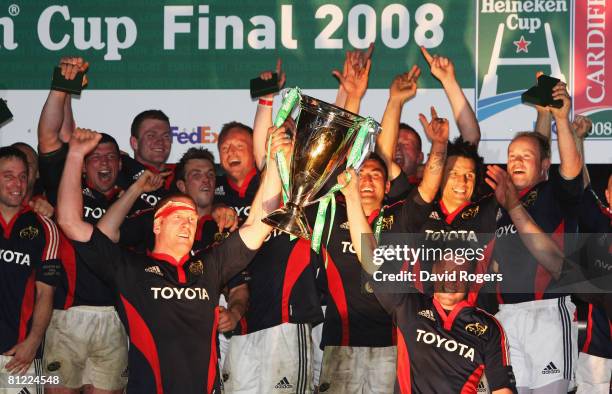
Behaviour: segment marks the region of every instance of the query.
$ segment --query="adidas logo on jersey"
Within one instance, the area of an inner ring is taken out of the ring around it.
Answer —
[[[163,276],[163,274],[158,266],[151,266],[146,268],[145,267],[145,272],[152,273],[156,274],[160,276]]]
[[[442,220],[441,219],[437,211],[432,211],[430,215],[429,216],[430,219],[438,220]]]
[[[418,315],[422,316],[429,319],[433,321],[435,321],[435,318],[433,312],[430,310],[423,310],[418,312]]]
[[[24,388],[17,393],[18,394],[31,394],[31,393],[28,389],[24,387]]]
[[[348,230],[350,229],[349,227],[349,223],[348,221],[343,223],[339,226],[342,229]]]
[[[542,374],[553,374],[560,373],[560,371],[552,361],[542,370]]]
[[[84,188],[82,192],[84,196],[91,197],[89,198],[94,198],[94,196],[91,190],[87,187],[85,188]]]
[[[293,385],[291,384],[290,383],[286,377],[285,377],[273,388],[278,389],[284,389],[293,388]]]
[[[218,186],[215,190],[214,194],[217,196],[225,196],[225,191],[223,186]]]
[[[486,393],[487,391],[487,389],[483,381],[480,381],[477,388],[477,393]]]

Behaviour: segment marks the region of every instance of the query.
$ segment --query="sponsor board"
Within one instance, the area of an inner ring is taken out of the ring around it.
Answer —
[[[593,121],[593,127],[588,138],[597,140],[612,139],[612,85],[608,82],[612,72],[612,62],[610,62],[610,54],[612,50],[612,2],[603,0],[586,0],[575,2],[575,19],[573,60],[575,69],[573,92],[575,113],[587,116]]]
[[[572,2],[568,0],[555,1],[551,0],[518,1],[508,0],[479,0],[477,4],[476,65],[476,113],[481,125],[483,140],[492,141],[508,141],[516,131],[533,130],[536,114],[535,109],[521,103],[521,94],[536,83],[536,72],[541,71],[569,84],[570,68],[572,9]]]

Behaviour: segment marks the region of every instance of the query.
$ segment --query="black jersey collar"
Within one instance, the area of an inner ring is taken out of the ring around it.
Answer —
[[[14,215],[8,223],[5,222],[4,218],[0,213],[0,225],[2,226],[4,238],[6,239],[10,238],[10,235],[13,227],[19,217],[23,214],[31,210],[30,206],[24,201],[26,205],[22,205],[21,209]]]
[[[436,310],[443,323],[443,326],[446,331],[451,331],[453,323],[456,318],[463,309],[467,307],[471,307],[470,303],[465,299],[454,306],[450,314],[447,314],[442,306],[434,296],[432,300]]]
[[[440,208],[445,217],[445,220],[447,224],[448,224],[452,223],[455,218],[463,209],[471,204],[471,201],[467,201],[461,205],[455,210],[453,212],[449,212],[443,202],[442,198],[440,198],[439,203]]]
[[[212,216],[213,215],[208,214],[203,216],[198,219],[198,223],[195,238],[195,240],[199,240],[198,241],[202,239],[203,228],[206,222],[213,220],[214,220]]]
[[[237,192],[238,192],[240,198],[244,198],[246,194],[246,192],[253,178],[257,175],[257,171],[255,167],[253,167],[253,168],[246,176],[243,182],[242,186],[239,186],[234,182],[230,179],[229,175],[226,175],[227,181],[229,186]]]
[[[189,253],[184,256],[178,261],[168,254],[155,252],[147,251],[147,255],[157,260],[163,261],[175,267],[177,271],[177,274],[179,283],[186,283],[186,276],[185,271],[183,267],[186,261],[189,259],[190,255]]]

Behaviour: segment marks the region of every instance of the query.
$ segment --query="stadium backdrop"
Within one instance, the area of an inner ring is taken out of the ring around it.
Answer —
[[[430,104],[446,117],[453,116],[440,85],[429,73],[418,46],[425,46],[431,53],[447,55],[454,61],[457,77],[480,120],[483,136],[481,150],[488,162],[504,162],[507,143],[516,131],[533,129],[536,111],[520,102],[520,93],[535,83],[537,69],[566,81],[573,96],[573,113],[589,115],[595,123],[586,146],[589,163],[612,163],[612,64],[609,60],[612,32],[612,4],[603,0],[488,0],[342,1],[320,0],[298,1],[245,0],[192,2],[185,0],[28,1],[9,0],[0,6],[0,97],[6,99],[15,117],[0,129],[0,144],[24,141],[35,145],[38,117],[48,91],[53,67],[63,55],[82,56],[92,64],[88,73],[90,84],[79,99],[73,101],[77,125],[110,133],[115,136],[124,150],[131,152],[128,142],[130,121],[141,109],[160,108],[170,116],[174,142],[170,161],[175,161],[188,147],[203,145],[217,154],[216,139],[222,124],[234,119],[251,125],[257,104],[248,97],[249,79],[274,67],[279,56],[288,77],[287,86],[298,86],[311,95],[333,102],[338,84],[330,72],[341,67],[346,50],[367,48],[373,40],[375,44],[369,90],[364,99],[361,113],[379,120],[383,114],[391,78],[416,63],[424,70],[417,97],[406,105],[401,119],[420,130],[417,113],[428,113]]]

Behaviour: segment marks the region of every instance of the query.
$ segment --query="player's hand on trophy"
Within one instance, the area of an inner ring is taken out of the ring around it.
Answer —
[[[419,119],[425,132],[427,137],[432,143],[447,144],[448,139],[449,135],[449,121],[445,118],[439,118],[437,113],[433,105],[430,110],[431,112],[431,121],[428,121],[425,115],[419,113]]]
[[[367,89],[371,64],[371,59],[367,59],[364,66],[360,68],[358,57],[359,55],[349,52],[346,57],[342,73],[337,70],[333,70],[332,73],[339,81],[342,87],[346,92],[348,96],[359,98],[363,97]]]
[[[103,136],[99,133],[90,129],[76,128],[72,134],[69,143],[69,154],[78,154],[84,156],[93,151]]]
[[[341,173],[337,178],[337,183],[343,186],[340,190],[347,200],[360,198],[358,187],[359,182],[357,173],[352,167]]]
[[[575,133],[577,137],[581,139],[585,139],[592,128],[592,121],[588,117],[580,115],[576,115],[572,123],[572,129]]]
[[[432,56],[425,47],[421,46],[421,51],[425,59],[430,67],[431,74],[439,80],[443,85],[448,82],[455,80],[455,75],[454,64],[449,58],[441,56],[435,55]]]
[[[90,64],[80,57],[63,57],[60,61],[59,66],[61,70],[61,75],[68,80],[74,80],[78,72],[82,72],[85,73],[88,69],[89,65]],[[87,75],[84,75],[82,85],[83,87],[87,85],[88,82]]]
[[[268,80],[272,79],[272,74],[276,72],[278,79],[278,87],[279,91],[284,87],[286,80],[286,74],[282,68],[282,59],[278,57],[277,61],[276,66],[274,71],[265,71],[260,74],[260,78],[263,80]],[[273,99],[273,96],[279,93],[274,93],[263,96],[263,98],[269,99]]]
[[[292,156],[293,144],[293,133],[289,131],[285,126],[281,126],[280,128],[270,127],[268,131],[268,137],[270,153],[270,158],[276,157],[277,152],[281,152],[284,154],[287,165],[290,165],[290,161]]]
[[[569,119],[569,114],[571,106],[571,99],[567,90],[567,85],[563,82],[559,82],[553,87],[552,94],[552,98],[555,100],[563,100],[563,105],[561,108],[549,107],[550,111],[556,119]]]
[[[502,168],[496,165],[488,165],[486,174],[487,176],[485,180],[488,185],[495,191],[495,195],[498,202],[507,212],[518,206],[520,202],[516,188],[512,182],[509,174]]]
[[[390,100],[399,100],[402,105],[407,101],[413,98],[417,92],[417,84],[421,71],[419,67],[415,65],[407,72],[399,75],[394,78],[390,87]]]

